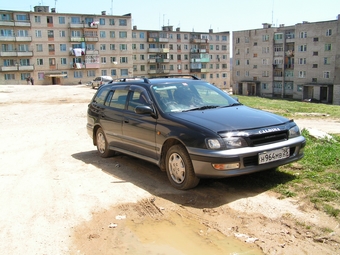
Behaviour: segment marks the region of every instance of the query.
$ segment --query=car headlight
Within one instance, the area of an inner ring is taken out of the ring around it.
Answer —
[[[301,135],[300,130],[298,126],[295,126],[290,129],[289,130],[289,134],[288,139],[294,138],[299,136]]]
[[[220,149],[222,146],[221,141],[218,139],[208,139],[206,140],[207,146],[210,149]]]
[[[226,145],[227,150],[228,149],[232,149],[244,147],[247,147],[248,145],[244,138],[240,137],[227,137],[223,139]]]

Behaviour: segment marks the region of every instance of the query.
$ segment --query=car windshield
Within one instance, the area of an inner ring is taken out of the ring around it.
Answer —
[[[203,110],[224,107],[229,107],[241,104],[238,101],[230,96],[225,92],[218,88],[206,82],[192,81],[187,81],[185,82],[179,82],[158,84],[152,86],[152,91],[159,107],[161,108],[163,112],[181,112],[188,111]]]

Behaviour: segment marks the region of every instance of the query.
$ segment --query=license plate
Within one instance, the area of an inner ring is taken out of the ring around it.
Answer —
[[[287,158],[290,156],[290,152],[289,147],[282,147],[284,148],[268,151],[266,151],[258,154],[258,156],[259,164],[263,164],[268,163],[279,160]]]

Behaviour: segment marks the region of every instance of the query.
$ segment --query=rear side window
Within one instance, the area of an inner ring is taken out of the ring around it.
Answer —
[[[106,101],[105,105],[110,107],[112,108],[121,109],[125,109],[126,102],[127,98],[128,90],[122,89],[118,89],[114,91],[112,96],[108,97],[107,101]]]
[[[99,90],[94,99],[94,103],[95,102],[100,105],[104,105],[105,101],[106,98],[109,91],[110,90],[104,89],[100,90]]]

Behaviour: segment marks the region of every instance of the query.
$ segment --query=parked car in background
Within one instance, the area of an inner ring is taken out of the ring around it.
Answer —
[[[114,79],[110,76],[99,76],[95,78],[92,82],[92,84],[91,84],[93,89],[98,88],[102,85],[106,83],[110,82]]]
[[[220,178],[241,175],[271,169],[301,159],[304,155],[305,139],[301,134],[299,128],[294,121],[268,112],[255,109],[243,105],[226,93],[209,83],[193,76],[192,78],[152,78],[124,79],[101,86],[96,93],[88,106],[87,117],[87,130],[101,157],[110,157],[116,152],[124,153],[151,162],[159,166],[161,170],[166,171],[169,181],[175,188],[184,190],[192,188],[198,185],[200,178]]]

